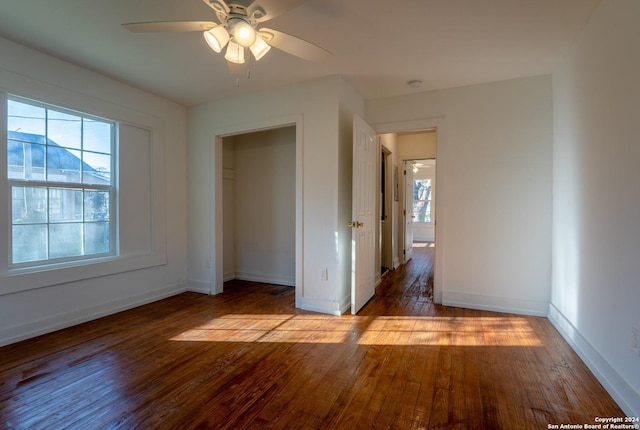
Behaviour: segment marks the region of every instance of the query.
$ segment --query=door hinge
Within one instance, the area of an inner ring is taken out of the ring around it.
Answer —
[[[406,216],[406,209],[403,210],[403,215]]]

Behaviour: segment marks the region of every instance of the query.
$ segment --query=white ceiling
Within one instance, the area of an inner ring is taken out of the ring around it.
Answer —
[[[366,98],[370,99],[444,88],[550,73],[554,63],[586,23],[599,0],[308,0],[300,6],[264,24],[269,27],[292,34],[314,43],[332,52],[332,59],[322,64],[312,63],[273,49],[260,61],[251,65],[251,77],[242,76],[236,86],[236,75],[231,74],[223,57],[209,49],[200,33],[137,34],[126,31],[119,24],[127,22],[169,20],[216,20],[213,10],[199,0],[0,0],[0,36],[39,50],[186,105],[191,105],[243,93],[330,75],[342,75]],[[420,78],[424,83],[420,89],[408,88],[407,81]]]

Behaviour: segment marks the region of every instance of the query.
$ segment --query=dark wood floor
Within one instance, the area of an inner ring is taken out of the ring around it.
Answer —
[[[546,319],[444,307],[432,304],[429,277],[433,248],[422,247],[406,266],[386,275],[375,297],[358,316],[333,317],[294,309],[294,289],[279,286],[236,282],[229,283],[224,294],[213,297],[188,293],[48,335],[0,348],[0,429],[205,429],[209,428],[338,429],[396,428],[401,429],[547,429],[549,424],[591,424],[596,416],[623,416],[619,408]]]

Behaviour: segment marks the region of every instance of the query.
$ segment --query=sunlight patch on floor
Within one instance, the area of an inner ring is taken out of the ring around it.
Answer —
[[[523,318],[475,317],[376,317],[375,321],[371,324],[358,340],[358,344],[375,345],[420,345],[431,346],[435,345],[446,346],[542,346],[540,339],[536,336],[528,321]]]
[[[435,248],[435,243],[433,242],[413,242],[412,245],[413,248]]]
[[[213,319],[205,324],[185,331],[171,338],[172,341],[207,342],[310,343],[342,343],[352,339],[361,345],[447,346],[524,346],[537,347],[542,345],[526,318],[511,317],[507,318],[495,317],[428,317],[382,316],[372,317],[358,316],[272,315],[228,315]]]

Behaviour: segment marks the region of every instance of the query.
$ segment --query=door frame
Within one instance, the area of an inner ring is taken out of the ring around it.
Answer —
[[[398,166],[394,166],[392,162],[392,151],[380,142],[380,137],[376,136],[378,143],[380,156],[378,184],[382,184],[382,164],[384,161],[384,190],[380,189],[378,193],[379,198],[378,207],[385,207],[385,213],[378,214],[380,226],[377,241],[380,245],[377,255],[376,267],[383,267],[386,262],[388,271],[395,269],[393,254],[395,238],[393,236],[393,225],[395,221],[393,209],[394,201],[394,169]],[[379,282],[382,273],[378,273],[377,282]],[[386,216],[383,223],[382,216]],[[384,198],[384,203],[381,199]]]
[[[213,205],[209,209],[212,216],[213,234],[211,238],[210,257],[207,257],[207,266],[212,264],[214,268],[210,282],[209,294],[217,294],[222,293],[224,288],[223,243],[223,138],[231,136],[291,126],[295,126],[296,131],[295,158],[296,162],[295,175],[295,209],[296,213],[295,240],[295,307],[300,307],[303,295],[303,176],[303,115],[292,115],[263,121],[238,124],[216,129],[213,134],[214,140],[212,159],[213,163],[213,173],[212,177],[214,194],[212,201]]]
[[[412,258],[413,236],[413,181],[412,160],[403,159],[403,167],[404,171],[402,176],[403,180],[402,186],[403,190],[403,197],[402,201],[403,207],[403,225],[402,232],[403,260],[403,264],[407,263]],[[408,240],[409,234],[409,228],[411,240]]]
[[[435,235],[437,243],[435,250],[434,279],[434,302],[440,304],[442,303],[444,285],[446,280],[444,276],[446,240],[446,218],[445,214],[446,204],[446,181],[443,180],[443,175],[446,165],[446,145],[445,145],[447,133],[444,117],[432,117],[407,121],[385,122],[375,123],[371,124],[378,135],[390,133],[413,132],[423,130],[436,129],[436,157],[439,168],[436,171],[436,181],[438,189],[435,195],[436,203],[436,218]]]
[[[433,185],[432,191],[433,207],[436,208],[436,204],[435,200],[437,197],[437,183],[436,178],[437,172],[437,168],[435,168],[436,174],[429,177],[433,180],[432,186]],[[412,237],[414,242],[416,239],[416,230],[424,229],[425,227],[419,222],[414,222],[412,226]],[[423,161],[432,161],[436,164],[437,157],[433,158],[420,158],[405,160],[406,163],[411,163]],[[433,229],[435,237],[436,214],[434,212],[434,223],[430,224],[430,229]],[[413,180],[417,179],[416,177],[416,173],[413,173]],[[409,207],[408,203],[406,207]]]

